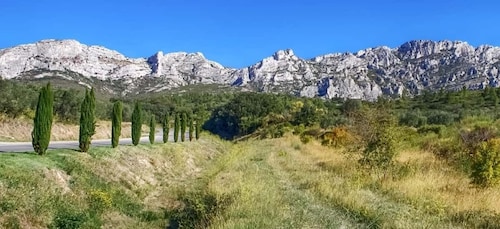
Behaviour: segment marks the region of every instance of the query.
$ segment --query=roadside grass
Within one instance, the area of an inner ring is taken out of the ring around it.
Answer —
[[[51,150],[43,157],[33,154],[0,154],[0,228],[56,228],[64,224],[68,228],[200,228],[500,228],[500,191],[496,188],[481,189],[472,186],[466,173],[455,168],[446,161],[416,146],[400,144],[395,165],[387,171],[368,170],[359,166],[357,154],[342,148],[323,147],[317,140],[302,144],[298,136],[287,135],[277,139],[253,140],[231,143],[206,134],[198,141],[149,145],[123,146],[113,149],[106,147],[92,148],[88,154],[69,150]]]
[[[89,154],[68,150],[50,150],[43,156],[28,153],[16,154],[0,154],[0,228],[165,228],[168,222],[165,212],[169,209],[176,209],[179,204],[177,190],[183,190],[190,180],[196,181],[203,167],[208,165],[211,161],[227,150],[228,143],[208,135],[195,142],[131,146],[120,146],[115,149],[104,147],[91,148]]]

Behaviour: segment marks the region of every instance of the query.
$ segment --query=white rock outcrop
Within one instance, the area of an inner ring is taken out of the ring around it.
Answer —
[[[417,94],[426,89],[432,90],[443,89],[457,90],[465,86],[472,89],[479,89],[488,86],[499,87],[500,78],[500,48],[485,45],[475,48],[465,42],[457,41],[433,41],[421,40],[409,41],[396,48],[390,48],[385,46],[365,49],[354,53],[340,53],[328,54],[309,59],[298,58],[291,49],[281,50],[253,65],[240,69],[227,68],[215,62],[208,60],[200,53],[164,53],[160,51],[148,58],[128,58],[118,52],[99,46],[88,46],[73,40],[45,40],[32,44],[27,44],[0,50],[0,76],[5,79],[21,78],[26,79],[56,76],[82,84],[97,83],[103,84],[114,83],[122,87],[107,87],[111,93],[122,94],[167,90],[171,88],[192,84],[220,84],[237,86],[252,90],[290,93],[301,96],[332,98],[356,98],[372,100],[383,94],[397,96],[404,93]]]

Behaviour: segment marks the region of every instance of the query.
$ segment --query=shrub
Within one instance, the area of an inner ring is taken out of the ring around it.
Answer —
[[[399,118],[399,124],[402,125],[410,126],[415,127],[419,127],[423,126],[427,124],[427,117],[423,116],[420,112],[416,111],[408,111]]]
[[[432,133],[430,132],[437,134],[439,136],[441,136],[443,132],[444,126],[442,125],[426,125],[417,129],[417,131],[419,134],[423,134]]]
[[[350,133],[349,132],[347,128],[343,126],[339,126],[341,127],[336,127],[334,128],[330,131],[325,132],[322,136],[322,144],[324,145],[336,147],[343,146],[354,140],[354,136]]]
[[[474,127],[476,128],[470,131],[461,131],[460,133],[460,137],[463,144],[466,150],[471,154],[475,153],[480,145],[484,142],[488,142],[487,141],[496,137],[496,133],[495,132],[492,128],[488,127]]]
[[[491,186],[497,184],[500,180],[500,139],[496,138],[497,139],[491,139],[481,144],[478,150],[473,157],[472,172],[471,174],[472,182],[477,185],[485,187]]]
[[[430,124],[445,125],[449,125],[453,123],[454,121],[454,115],[448,112],[444,111],[431,111],[427,116],[427,123]]]

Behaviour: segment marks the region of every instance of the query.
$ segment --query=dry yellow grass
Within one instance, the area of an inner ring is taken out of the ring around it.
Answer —
[[[431,200],[441,204],[443,208],[448,207],[457,212],[471,210],[486,210],[500,213],[500,192],[497,188],[483,189],[477,188],[470,184],[470,180],[466,174],[462,173],[451,167],[443,161],[437,158],[431,153],[419,150],[408,150],[400,152],[398,161],[409,163],[416,170],[414,175],[406,177],[405,179],[385,182],[383,187],[411,199],[420,200]]]
[[[31,141],[31,134],[33,127],[33,121],[29,119],[4,119],[0,121],[0,141]],[[53,124],[51,136],[52,141],[74,140],[78,140],[79,132],[79,126],[74,124],[56,123]],[[93,137],[93,139],[111,139],[111,121],[98,121],[96,124],[96,133]],[[131,136],[131,124],[125,121],[122,125],[122,137],[127,138]],[[148,131],[149,127],[143,125],[143,131]]]

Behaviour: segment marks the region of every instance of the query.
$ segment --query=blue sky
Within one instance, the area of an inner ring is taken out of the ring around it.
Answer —
[[[381,45],[396,47],[409,40],[420,39],[442,40],[446,39],[466,41],[475,46],[482,44],[500,45],[500,1],[473,0],[440,1],[434,0],[409,1],[405,0],[382,0],[378,1],[360,0],[338,1],[316,0],[259,0],[249,1],[227,0],[158,0],[140,1],[90,0],[82,1],[60,0],[0,0],[0,48],[4,48],[45,39],[75,39],[87,45],[101,45],[118,51],[129,57],[147,57],[159,51],[170,52],[178,51],[201,52],[208,58],[230,67],[244,67],[255,63],[281,49],[292,48],[298,57],[309,58],[327,53],[340,52],[354,52],[358,50]]]

